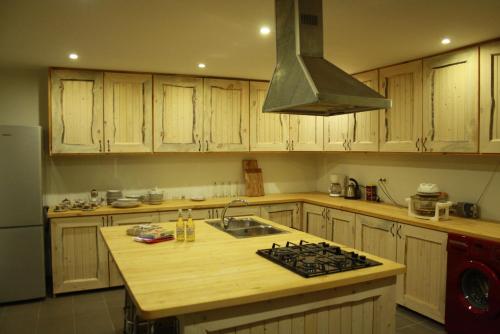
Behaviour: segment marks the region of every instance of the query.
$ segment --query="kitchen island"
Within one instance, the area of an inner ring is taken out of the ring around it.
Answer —
[[[383,263],[379,266],[310,278],[304,278],[256,254],[256,250],[270,248],[274,242],[283,245],[288,241],[297,242],[304,240],[311,242],[320,242],[326,240],[258,218],[257,219],[286,231],[281,234],[241,239],[235,238],[201,221],[196,221],[196,242],[179,242],[173,241],[150,245],[134,242],[126,233],[127,226],[105,227],[100,230],[125,282],[127,294],[142,319],[152,320],[175,316],[179,319],[181,333],[305,333],[394,333],[395,321],[395,292],[396,276],[405,271],[403,265],[367,254],[368,258]],[[160,223],[166,228],[173,229],[175,223]]]

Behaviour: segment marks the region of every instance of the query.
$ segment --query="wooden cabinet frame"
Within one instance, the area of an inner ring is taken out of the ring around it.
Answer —
[[[480,45],[480,137],[480,149],[481,153],[500,153],[500,62],[500,41]]]

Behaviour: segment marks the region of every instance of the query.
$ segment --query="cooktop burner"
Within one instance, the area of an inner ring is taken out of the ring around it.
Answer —
[[[360,269],[377,265],[381,265],[381,263],[368,259],[364,256],[353,252],[348,252],[343,250],[337,246],[333,246],[325,242],[319,243],[310,243],[301,239],[299,245],[288,241],[285,246],[281,246],[273,242],[272,248],[258,250],[257,254],[282,266],[306,278],[341,272],[346,271]]]

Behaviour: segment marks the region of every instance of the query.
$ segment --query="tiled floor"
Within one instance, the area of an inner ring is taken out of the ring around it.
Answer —
[[[101,291],[90,292],[67,295],[35,302],[13,304],[0,306],[0,334],[82,334],[86,333],[93,334],[113,334],[123,333],[123,315],[124,293],[123,289],[113,289]],[[398,307],[396,321],[396,334],[446,334],[444,327],[437,323],[402,307]]]

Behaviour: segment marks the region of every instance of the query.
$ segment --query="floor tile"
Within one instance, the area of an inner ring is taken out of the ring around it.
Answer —
[[[108,308],[110,317],[115,331],[115,333],[123,333],[124,319],[124,314],[123,307],[117,307],[119,306],[115,307],[110,307]]]
[[[22,334],[31,334],[35,333],[36,329],[37,321],[37,317],[32,315],[28,316],[21,314],[12,314],[5,317],[0,321],[0,333],[11,334],[9,333]]]
[[[39,300],[35,302],[26,302],[11,304],[4,305],[3,318],[20,315],[23,315],[27,317],[31,317],[33,316],[38,317],[39,312],[41,303]]]
[[[416,323],[409,318],[403,315],[397,314],[396,317],[396,329],[416,324]]]
[[[57,315],[53,314],[44,318],[40,318],[38,323],[37,330],[38,334],[75,334],[75,324],[73,315]]]
[[[76,317],[83,316],[98,315],[102,313],[107,314],[106,306],[102,292],[98,293],[80,294],[74,296],[74,309]]]
[[[59,317],[68,316],[72,317],[74,312],[73,309],[73,297],[67,295],[65,296],[52,298],[48,298],[43,302],[41,303],[40,310],[40,319],[46,319],[55,317]]]
[[[123,307],[125,303],[125,291],[122,287],[118,289],[114,289],[106,291],[103,295],[106,303],[109,307]]]
[[[76,334],[114,334],[116,333],[111,320],[107,312],[98,316],[94,315],[76,317],[75,322]]]

